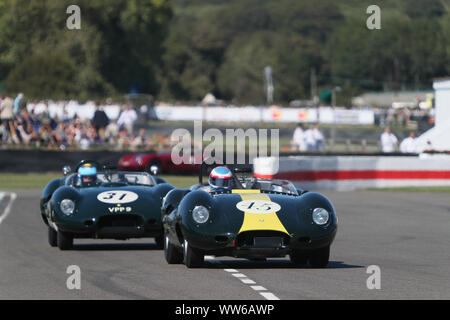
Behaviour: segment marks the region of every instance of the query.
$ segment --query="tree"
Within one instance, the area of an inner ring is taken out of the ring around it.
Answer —
[[[159,89],[156,78],[160,70],[162,51],[162,43],[166,35],[168,22],[173,14],[168,0],[116,0],[113,5],[107,0],[94,1],[80,0],[74,2],[69,0],[57,1],[43,0],[39,1],[17,0],[2,0],[0,4],[0,79],[8,79],[22,82],[24,86],[30,86],[25,82],[34,77],[18,79],[19,75],[24,75],[24,68],[20,65],[30,57],[41,61],[46,53],[55,52],[76,67],[71,89],[67,94],[84,99],[109,95],[119,92],[123,93],[133,89],[143,92],[156,93]],[[72,4],[77,4],[81,9],[81,30],[67,30],[66,25],[66,8]],[[38,90],[41,95],[52,96],[54,92]],[[12,91],[18,83],[13,83],[9,86],[7,80],[4,85]],[[44,81],[43,76],[53,76],[52,72],[37,76]],[[48,83],[54,83],[53,79],[49,79]]]

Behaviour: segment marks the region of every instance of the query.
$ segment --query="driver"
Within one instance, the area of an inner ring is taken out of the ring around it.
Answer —
[[[216,191],[220,191],[231,190],[233,186],[233,184],[232,173],[230,169],[224,166],[220,166],[215,168],[210,173],[208,182],[212,189]]]
[[[86,187],[96,185],[97,179],[97,171],[96,167],[91,164],[83,164],[78,170],[78,178],[80,182],[81,186]]]

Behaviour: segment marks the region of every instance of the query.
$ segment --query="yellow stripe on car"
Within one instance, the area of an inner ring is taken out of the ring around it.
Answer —
[[[250,194],[260,193],[260,190],[244,189],[234,189],[233,188],[232,193],[245,194],[247,194],[252,193]]]
[[[242,201],[236,205],[239,210],[244,211],[244,221],[238,233],[241,233],[245,231],[268,230],[278,231],[289,234],[281,222],[276,212],[282,208],[278,204],[271,201],[270,197],[266,194],[262,194],[257,190],[246,190],[249,191],[258,191],[254,193],[238,193],[241,197]]]

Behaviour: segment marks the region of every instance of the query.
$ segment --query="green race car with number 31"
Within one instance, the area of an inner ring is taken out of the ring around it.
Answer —
[[[48,241],[51,246],[57,246],[62,250],[72,249],[75,238],[92,238],[125,240],[131,238],[154,238],[158,247],[163,248],[163,232],[160,211],[163,198],[173,187],[163,179],[144,172],[123,172],[102,166],[94,161],[87,160],[80,163],[73,174],[68,166],[63,169],[65,177],[53,180],[44,189],[40,203],[41,215],[48,229]]]

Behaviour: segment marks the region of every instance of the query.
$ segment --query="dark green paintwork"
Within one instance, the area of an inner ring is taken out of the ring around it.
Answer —
[[[138,237],[157,237],[162,235],[161,212],[160,210],[163,198],[174,187],[162,180],[156,180],[161,183],[154,186],[140,186],[120,184],[106,187],[97,187],[77,188],[65,185],[65,178],[52,180],[45,188],[41,198],[41,214],[45,223],[58,230],[70,233],[76,238],[97,238],[95,237],[120,239]],[[132,230],[132,228],[122,228],[120,224],[110,227],[106,236],[102,231],[98,223],[104,217],[121,216],[135,216],[143,220],[143,225],[137,230]],[[133,202],[119,205],[100,202],[97,197],[100,193],[113,190],[130,191],[136,193],[139,198]],[[63,199],[72,199],[75,203],[75,212],[69,216],[65,216],[60,209],[60,204]],[[115,207],[121,207],[130,208],[130,212],[114,212]]]
[[[228,193],[222,194],[211,194],[202,190],[189,191],[189,189],[174,189],[168,194],[162,210],[164,227],[172,244],[181,247],[184,239],[187,239],[192,246],[202,250],[207,254],[226,255],[232,255],[236,252],[233,244],[243,223],[244,213],[236,208],[236,204],[242,200],[239,194]],[[334,207],[326,197],[318,193],[308,192],[299,195],[291,195],[272,193],[267,193],[271,200],[281,206],[281,210],[277,212],[277,216],[289,234],[289,244],[287,250],[293,249],[312,250],[331,245],[337,230],[337,220]],[[331,213],[330,222],[325,226],[317,226],[312,220],[312,209],[322,207]],[[204,224],[197,224],[192,217],[193,208],[199,205],[207,207],[210,211],[210,220]],[[217,241],[217,236],[227,239],[226,241]]]

